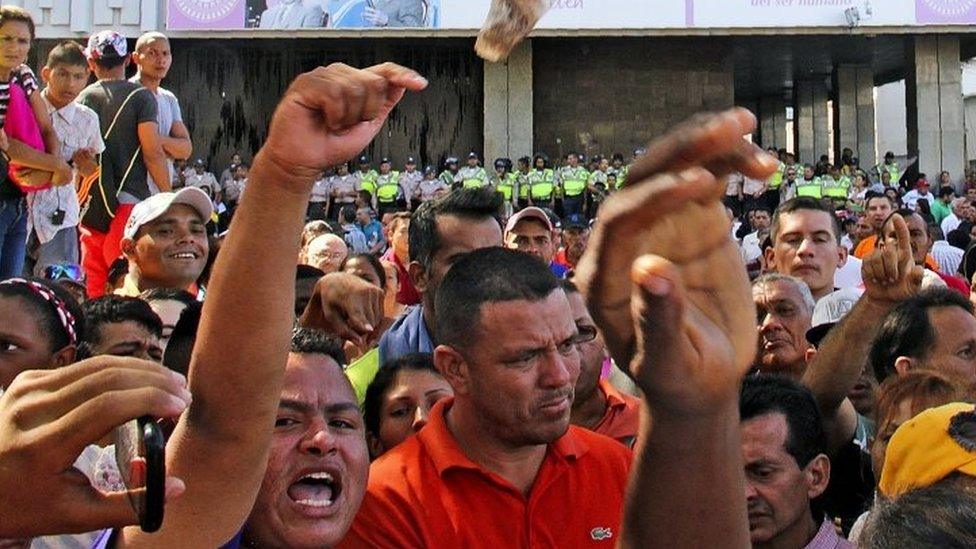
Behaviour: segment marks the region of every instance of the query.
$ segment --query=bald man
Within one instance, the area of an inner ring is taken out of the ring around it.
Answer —
[[[132,55],[133,62],[137,67],[137,73],[130,81],[140,84],[152,92],[156,98],[158,107],[157,120],[161,142],[166,155],[171,182],[174,175],[173,160],[178,159],[188,159],[192,153],[192,144],[188,130],[183,121],[178,99],[173,93],[161,86],[161,82],[167,75],[172,63],[172,55],[168,38],[160,32],[148,32],[139,37]],[[153,192],[158,192],[159,187],[150,175],[149,184],[154,187]]]

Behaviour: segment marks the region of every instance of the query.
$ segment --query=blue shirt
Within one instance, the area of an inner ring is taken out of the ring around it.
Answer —
[[[412,307],[393,324],[381,338],[379,344],[380,367],[390,361],[411,353],[432,353],[434,346],[423,319],[423,304]]]
[[[563,265],[558,263],[554,262],[550,264],[550,268],[553,273],[557,278],[561,279],[565,279],[569,269]]]
[[[361,227],[364,234],[365,234],[368,245],[371,249],[378,243],[385,240],[382,223],[374,219],[369,223]]]

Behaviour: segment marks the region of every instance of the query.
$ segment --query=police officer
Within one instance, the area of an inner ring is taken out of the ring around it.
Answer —
[[[508,158],[497,158],[494,163],[495,172],[492,177],[491,183],[502,196],[504,200],[501,215],[506,219],[513,214],[518,192],[518,182],[516,174],[512,173],[512,161]]]
[[[359,168],[356,174],[358,178],[358,190],[363,190],[369,192],[371,196],[372,205],[375,210],[376,204],[376,192],[377,188],[376,181],[379,174],[371,168],[369,158],[363,154],[358,160]]]
[[[403,198],[399,205],[409,210],[413,210],[420,202],[415,200],[419,195],[418,186],[424,175],[417,169],[416,160],[412,157],[408,157],[405,164],[405,170],[399,175],[399,184]]]
[[[379,168],[379,174],[376,179],[376,198],[379,216],[396,211],[398,200],[402,200],[402,194],[399,182],[400,172],[392,170],[392,164],[389,158],[382,158]]]
[[[899,185],[901,174],[899,166],[895,160],[894,153],[891,151],[886,151],[883,164],[878,168],[882,172],[888,172],[890,179],[890,183],[886,183],[885,186],[889,186],[898,187]]]
[[[823,195],[822,180],[814,175],[814,167],[808,164],[804,166],[804,174],[803,179],[797,182],[796,187],[796,197],[806,196],[820,199]]]
[[[548,158],[544,153],[537,153],[533,160],[533,169],[527,176],[530,189],[529,198],[530,196],[529,204],[535,206],[547,208],[554,208],[555,195],[555,177],[554,172],[550,166]]]
[[[762,200],[763,204],[772,212],[779,206],[780,202],[781,188],[786,170],[786,166],[775,147],[769,147],[768,153],[780,159],[777,170],[767,179],[767,190],[763,193]]]
[[[517,160],[517,170],[515,173],[518,183],[517,188],[517,204],[516,209],[521,210],[529,205],[530,197],[530,184],[528,178],[531,168],[532,159],[526,155]]]
[[[459,167],[459,162],[458,158],[452,156],[447,158],[445,161],[445,170],[440,174],[439,179],[451,189],[457,188],[460,184]]]
[[[590,175],[584,167],[580,166],[579,154],[569,153],[566,157],[566,164],[556,174],[555,180],[557,187],[561,192],[563,199],[563,216],[582,215],[586,188]]]
[[[359,184],[360,180],[356,174],[351,174],[347,163],[343,163],[338,166],[336,172],[329,180],[329,184],[331,199],[331,206],[329,211],[328,218],[334,220],[338,218],[338,213],[342,206],[354,204],[360,188]]]
[[[848,199],[851,180],[847,175],[843,175],[836,166],[829,166],[827,175],[821,178],[822,190],[823,196],[830,199],[832,203],[839,207],[843,207]]]
[[[474,152],[470,152],[467,158],[467,165],[459,171],[459,175],[463,188],[478,188],[490,185],[488,173],[479,163],[479,156]]]
[[[453,183],[448,183],[441,178],[437,177],[436,169],[432,166],[427,166],[424,171],[424,177],[418,185],[418,199],[414,201],[415,205],[432,200],[451,191]]]
[[[610,165],[608,159],[599,155],[594,158],[596,168],[590,174],[587,185],[587,196],[586,213],[588,219],[595,217],[597,210],[607,196],[610,189],[609,182],[609,177]]]
[[[624,185],[629,166],[625,165],[623,156],[620,152],[612,154],[611,165],[608,171],[608,174],[614,174],[616,181],[616,185],[614,189],[607,189],[610,191],[621,188]]]

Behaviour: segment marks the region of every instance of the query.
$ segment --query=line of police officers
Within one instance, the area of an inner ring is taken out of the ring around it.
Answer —
[[[563,217],[578,219],[591,219],[607,194],[625,184],[628,167],[620,153],[609,159],[598,156],[591,159],[589,170],[583,163],[583,157],[575,153],[567,154],[561,167],[555,168],[545,154],[519,158],[517,168],[509,158],[496,158],[493,171],[485,170],[478,153],[470,152],[463,167],[457,157],[448,157],[440,175],[431,165],[419,172],[414,157],[406,158],[404,171],[394,170],[390,158],[382,158],[376,171],[372,168],[367,156],[358,158],[358,169],[352,173],[345,164],[329,175],[324,174],[313,192],[313,203],[322,203],[309,211],[328,211],[328,216],[333,219],[343,205],[359,202],[373,207],[380,216],[388,212],[416,208],[419,204],[456,188],[492,187],[504,196],[504,210],[501,215],[510,216],[513,212],[530,205],[550,208]]]

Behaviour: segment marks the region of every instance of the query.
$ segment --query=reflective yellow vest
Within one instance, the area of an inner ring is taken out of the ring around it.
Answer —
[[[371,170],[365,173],[357,172],[360,177],[360,188],[369,192],[372,196],[376,195],[377,188],[376,181],[379,175],[375,170]]]
[[[889,183],[897,188],[901,173],[897,164],[883,164],[882,169],[886,171],[890,174],[891,181]]]
[[[821,180],[820,178],[815,178],[811,181],[803,180],[798,180],[796,188],[796,197],[806,196],[821,199],[823,195],[823,190]]]
[[[462,184],[464,188],[479,188],[487,185],[488,177],[487,173],[483,168],[479,167],[472,175],[470,168],[465,168],[461,170],[462,176],[465,177]]]
[[[562,188],[566,197],[575,197],[579,196],[586,190],[587,182],[589,178],[589,173],[585,168],[579,167],[575,168],[564,167],[560,172]]]
[[[515,174],[515,175],[519,183],[519,196],[518,194],[520,200],[528,200],[530,193],[530,186],[528,176],[530,174],[523,174],[519,172]]]
[[[823,195],[832,198],[847,199],[851,181],[849,177],[845,176],[841,176],[836,180],[828,178],[824,179],[823,184]]]
[[[774,190],[779,189],[782,183],[785,172],[786,166],[784,162],[780,162],[777,171],[773,173],[770,177],[768,181],[768,188]]]
[[[507,173],[504,178],[498,180],[496,190],[502,194],[506,202],[511,201],[513,195],[516,179],[516,175],[512,173]]]
[[[552,197],[554,189],[554,172],[550,169],[534,170],[528,174],[528,181],[531,189],[530,193],[533,200],[548,200]]]
[[[379,175],[376,182],[377,188],[377,200],[382,203],[392,203],[396,201],[397,195],[399,190],[399,186],[398,182],[400,173],[396,171],[393,171],[385,175]]]

